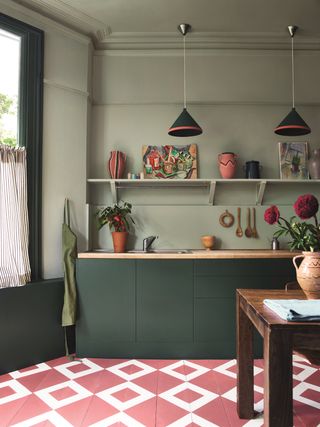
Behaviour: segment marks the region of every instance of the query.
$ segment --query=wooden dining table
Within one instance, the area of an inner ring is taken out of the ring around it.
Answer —
[[[237,408],[239,419],[251,419],[255,417],[254,404],[254,394],[253,369],[254,365],[253,346],[253,337],[254,327],[258,330],[264,341],[264,427],[293,427],[293,407],[292,396],[293,392],[292,373],[292,358],[293,350],[314,349],[320,350],[320,322],[290,322],[283,320],[275,313],[263,304],[264,299],[306,299],[305,294],[300,290],[273,290],[237,289],[237,364],[238,368],[237,379]]]

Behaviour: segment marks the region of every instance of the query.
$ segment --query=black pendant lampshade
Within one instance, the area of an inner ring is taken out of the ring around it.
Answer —
[[[312,131],[296,110],[295,107],[295,97],[294,74],[294,61],[293,38],[298,28],[297,26],[288,26],[288,30],[291,37],[291,54],[292,76],[292,108],[289,113],[275,129],[274,132],[279,135],[286,136],[300,136],[308,134]]]
[[[312,131],[296,110],[293,108],[289,113],[277,127],[274,131],[276,134],[286,136],[299,136],[308,134]]]
[[[201,134],[202,133],[202,129],[201,128],[188,112],[185,107],[183,110],[171,127],[168,132],[169,135],[174,136],[181,137],[196,136]]]
[[[179,116],[170,128],[168,132],[169,135],[179,137],[183,137],[196,136],[202,134],[202,129],[198,124],[187,111],[186,102],[186,64],[185,57],[186,59],[185,50],[185,35],[191,30],[191,26],[188,24],[181,24],[177,27],[183,36],[183,48],[184,56],[183,54],[184,62],[184,106],[183,110]]]

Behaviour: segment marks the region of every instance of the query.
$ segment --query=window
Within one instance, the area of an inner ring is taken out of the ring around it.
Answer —
[[[0,72],[0,95],[5,87],[1,103],[2,114],[1,121],[1,137],[4,143],[15,144],[26,147],[27,151],[28,197],[29,229],[30,229],[29,254],[33,281],[41,278],[41,191],[42,169],[42,123],[43,101],[43,57],[44,33],[40,30],[6,15],[0,13],[0,42],[4,43],[5,36],[6,41],[10,40],[16,51],[10,55],[10,65],[5,64],[5,68],[10,68],[12,82],[10,84],[4,81],[6,75]],[[14,93],[14,76],[16,80],[17,93]],[[2,55],[1,68],[4,63]]]
[[[12,33],[0,29],[0,43],[1,61],[4,66],[0,67],[0,143],[14,146],[18,144],[18,116],[19,94],[20,72],[20,46],[21,38]]]

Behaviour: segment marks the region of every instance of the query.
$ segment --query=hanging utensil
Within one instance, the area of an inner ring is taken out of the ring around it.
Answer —
[[[241,226],[241,210],[240,206],[237,210],[238,227],[237,227],[236,231],[236,235],[237,237],[241,237],[243,236],[243,232]]]
[[[250,216],[250,208],[248,208],[247,211],[247,228],[245,230],[245,235],[248,239],[249,238],[252,236],[252,231],[250,221],[251,223]]]
[[[253,222],[252,233],[252,237],[254,238],[258,238],[258,235],[256,227],[256,211],[254,207],[252,209]]]
[[[234,217],[227,209],[225,212],[220,215],[219,220],[220,225],[221,225],[226,228],[227,228],[231,227],[234,223]]]

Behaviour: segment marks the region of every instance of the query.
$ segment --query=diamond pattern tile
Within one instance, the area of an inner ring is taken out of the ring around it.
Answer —
[[[0,376],[0,427],[106,427],[110,426],[145,427],[263,427],[263,361],[257,360],[255,364],[255,408],[258,414],[254,420],[239,420],[236,410],[236,360],[152,360],[84,359],[71,362],[65,358],[60,358]],[[293,385],[294,427],[320,427],[320,369],[295,355],[293,365]]]

